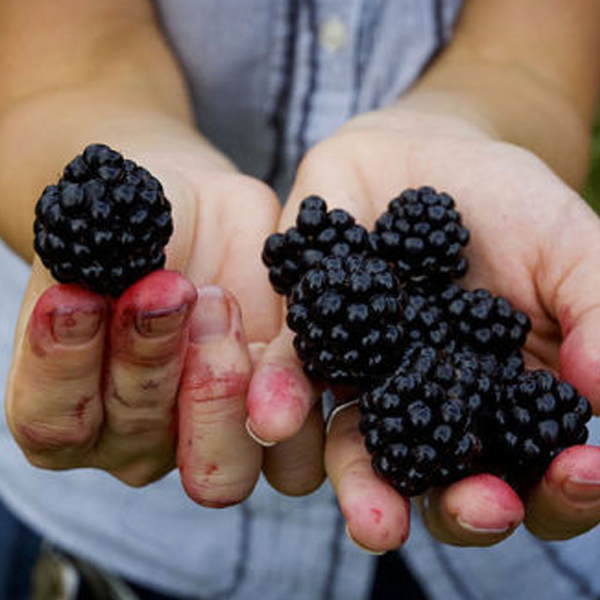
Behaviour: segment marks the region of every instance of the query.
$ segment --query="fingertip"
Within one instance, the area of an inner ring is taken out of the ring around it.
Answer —
[[[284,360],[279,362],[274,358],[267,358],[257,369],[250,383],[247,400],[248,418],[248,427],[256,438],[261,440],[262,445],[280,442],[292,437],[300,430],[308,414],[316,399],[311,385],[299,366]]]
[[[459,545],[476,545],[483,546],[495,543],[506,537],[519,526],[524,517],[524,507],[518,495],[508,484],[492,474],[479,474],[465,478],[445,488],[438,488],[428,493],[426,497],[428,501],[422,503],[424,519],[432,535],[441,541]]]
[[[375,475],[368,464],[348,471],[339,481],[337,491],[341,509],[347,523],[347,531],[352,541],[372,553],[381,553],[400,548],[409,537],[410,525],[410,505],[408,501]]]
[[[35,304],[29,321],[28,332],[29,346],[36,356],[44,356],[46,347],[55,343],[70,345],[77,344],[82,344],[93,339],[99,330],[108,310],[107,301],[99,295],[72,284],[55,284],[44,291]]]
[[[600,520],[600,448],[591,446],[574,446],[565,450],[554,459],[542,479],[532,490],[527,499],[526,525],[531,532],[542,539],[553,540],[567,539],[585,532],[596,525]]]
[[[558,490],[559,489],[573,501],[593,499],[600,499],[600,447],[588,445],[579,445],[567,448],[552,461],[544,477],[545,484]]]
[[[192,282],[179,272],[167,270],[159,270],[151,273],[135,283],[124,292],[116,301],[116,312],[122,314],[135,311],[144,310],[148,311],[157,310],[178,303],[195,304],[197,297],[197,291]]]

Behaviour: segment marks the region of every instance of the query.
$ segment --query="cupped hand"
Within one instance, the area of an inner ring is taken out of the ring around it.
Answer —
[[[427,185],[452,194],[472,235],[465,252],[471,267],[462,284],[468,288],[484,287],[509,298],[515,306],[529,315],[533,324],[525,348],[527,365],[552,369],[588,396],[596,412],[600,412],[600,263],[600,222],[588,206],[534,155],[518,147],[495,140],[484,129],[459,118],[415,113],[396,107],[358,117],[311,151],[300,166],[279,230],[292,226],[302,198],[315,194],[325,198],[329,207],[344,207],[369,229],[388,203],[405,188]],[[600,522],[600,447],[582,446],[567,449],[554,460],[537,486],[523,499],[507,483],[489,473],[472,476],[446,488],[433,490],[418,500],[425,524],[436,538],[452,544],[489,545],[508,537],[522,522],[541,539],[565,539],[584,532]],[[409,535],[409,502],[376,476],[358,430],[358,409],[350,405],[333,419],[326,441],[326,467],[347,522],[349,535],[360,545],[374,551],[384,551],[399,547]],[[305,416],[314,411],[316,396],[300,368],[291,345],[292,334],[284,325],[276,339],[266,350],[251,383],[248,399],[250,428],[263,440],[282,441],[306,427]],[[280,488],[280,465],[274,464],[267,474]],[[312,427],[314,438],[324,434],[322,425]]]
[[[246,434],[245,394],[251,373],[253,348],[270,339],[280,326],[279,305],[260,263],[261,242],[274,228],[280,211],[277,199],[266,185],[236,172],[232,165],[204,143],[167,136],[149,147],[145,140],[128,137],[121,148],[116,140],[110,144],[149,170],[160,180],[173,207],[174,234],[168,246],[166,270],[158,271],[137,282],[115,301],[72,285],[57,285],[36,259],[20,315],[6,401],[7,421],[16,441],[32,464],[47,469],[100,468],[132,486],[145,485],[178,466],[184,488],[195,501],[208,506],[224,506],[242,500],[251,492],[260,472],[263,449]]]

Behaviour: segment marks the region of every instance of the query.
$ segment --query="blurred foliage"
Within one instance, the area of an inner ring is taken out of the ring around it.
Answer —
[[[600,109],[597,115],[593,133],[590,171],[583,191],[583,195],[588,202],[597,213],[600,214]]]

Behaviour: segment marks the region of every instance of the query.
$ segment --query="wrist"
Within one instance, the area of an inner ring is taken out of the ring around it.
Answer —
[[[519,146],[534,153],[545,162],[568,183],[576,188],[581,186],[587,173],[590,141],[590,125],[565,94],[549,81],[517,65],[497,64],[491,61],[475,61],[456,64],[452,63],[432,68],[417,85],[395,104],[394,108],[432,116],[440,116],[467,123],[490,138]]]

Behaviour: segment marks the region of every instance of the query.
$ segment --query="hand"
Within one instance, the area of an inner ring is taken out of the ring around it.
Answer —
[[[167,269],[142,278],[115,302],[74,285],[57,285],[36,259],[22,308],[6,401],[7,421],[17,442],[33,465],[50,469],[93,467],[105,470],[129,485],[141,486],[163,476],[178,464],[185,489],[197,503],[220,507],[244,499],[252,490],[260,471],[263,450],[245,433],[245,394],[251,371],[250,343],[269,340],[279,326],[279,305],[260,262],[261,242],[273,229],[279,213],[279,202],[265,185],[239,173],[206,144],[166,135],[149,146],[143,138],[127,137],[122,146],[113,140],[110,144],[154,173],[162,182],[173,206],[175,233],[167,249]]]
[[[525,346],[527,364],[557,370],[591,400],[597,413],[600,409],[600,388],[597,377],[600,355],[600,222],[585,203],[533,155],[518,147],[496,141],[482,129],[458,118],[412,113],[398,106],[352,120],[330,139],[316,146],[301,164],[291,197],[281,218],[280,231],[292,225],[301,199],[314,193],[326,199],[330,207],[343,207],[357,217],[357,221],[370,228],[390,200],[405,188],[429,185],[452,194],[472,235],[466,254],[470,262],[470,272],[462,283],[467,288],[485,287],[510,299],[515,306],[531,315],[533,327]],[[452,544],[489,545],[506,538],[522,521],[539,538],[564,539],[584,532],[600,521],[600,448],[575,446],[559,455],[526,500],[522,500],[505,482],[489,474],[473,476],[444,489],[435,489],[420,500],[424,520],[434,537]],[[376,552],[400,547],[409,534],[409,502],[374,475],[358,429],[358,410],[348,407],[332,422],[326,445],[326,467],[348,524],[349,535],[359,544]],[[300,369],[291,346],[292,333],[284,327],[268,348],[252,380],[248,398],[251,429],[262,439],[276,441],[292,436],[303,425],[305,415],[314,408],[315,396]],[[271,479],[278,486],[278,470],[273,468]],[[315,438],[323,432],[313,427]]]

